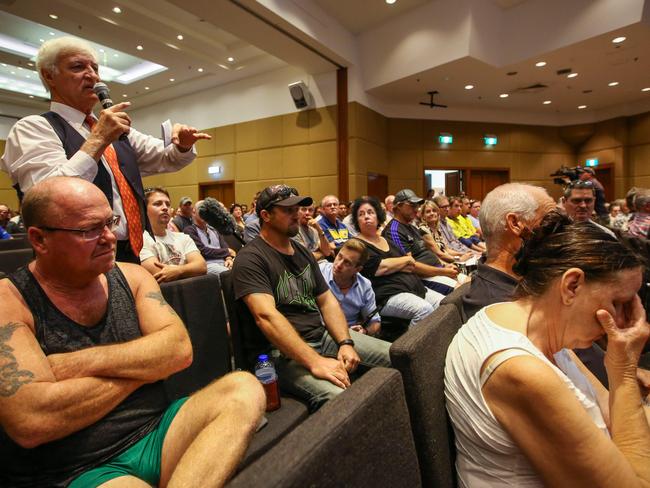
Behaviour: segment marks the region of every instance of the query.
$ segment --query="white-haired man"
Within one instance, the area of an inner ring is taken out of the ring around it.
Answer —
[[[9,173],[20,191],[25,192],[38,182],[53,176],[78,176],[97,185],[107,197],[115,214],[121,217],[115,232],[118,239],[117,250],[118,260],[137,263],[144,229],[148,227],[141,175],[178,170],[191,162],[195,157],[193,146],[198,139],[210,139],[209,135],[198,132],[195,128],[177,124],[173,126],[172,143],[165,148],[163,141],[143,134],[131,128],[131,118],[123,111],[130,106],[130,102],[119,103],[108,109],[101,111],[98,118],[92,114],[92,110],[99,100],[92,87],[100,80],[97,54],[85,41],[70,37],[63,37],[44,42],[37,55],[36,64],[41,80],[50,93],[52,102],[49,111],[41,116],[35,115],[26,117],[15,124],[7,139],[1,166]]]

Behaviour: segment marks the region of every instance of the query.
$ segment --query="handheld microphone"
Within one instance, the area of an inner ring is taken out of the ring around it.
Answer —
[[[200,217],[213,227],[220,233],[226,235],[234,234],[236,229],[236,224],[234,218],[219,202],[219,201],[211,197],[204,198],[204,200],[198,211]]]
[[[93,90],[97,96],[104,110],[113,106],[114,104],[110,96],[109,90],[106,84],[102,82],[98,82],[93,86]],[[128,140],[126,132],[119,136],[120,141],[126,141]]]

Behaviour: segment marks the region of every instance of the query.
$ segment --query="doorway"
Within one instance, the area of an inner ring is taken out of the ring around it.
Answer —
[[[603,185],[606,201],[613,201],[615,198],[615,183],[614,166],[612,163],[608,163],[591,168],[595,170],[595,176],[598,181]]]
[[[235,198],[234,181],[223,181],[225,182],[213,183],[203,183],[199,184],[199,198],[203,199],[207,197],[211,197],[216,199],[221,202],[228,210],[232,204],[236,202]]]
[[[456,168],[440,169],[426,168],[424,182],[425,186],[423,194],[428,195],[430,190],[434,190],[436,195],[442,193],[448,196],[453,196],[464,193],[474,199],[481,200],[494,188],[510,181],[510,170],[507,168],[476,168],[465,167],[461,168]]]
[[[388,176],[384,174],[372,173],[368,173],[367,178],[367,195],[377,198],[381,203],[385,199],[388,194]]]

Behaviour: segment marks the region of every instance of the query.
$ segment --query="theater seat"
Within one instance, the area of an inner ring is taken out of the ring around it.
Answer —
[[[467,321],[467,317],[465,315],[462,301],[464,296],[469,292],[471,284],[470,282],[467,282],[455,289],[452,293],[448,295],[441,301],[441,305],[448,304],[453,304],[458,310],[461,317],[462,323],[464,323]]]
[[[240,469],[248,465],[266,452],[281,439],[307,418],[308,414],[307,406],[297,399],[283,394],[281,399],[282,405],[280,409],[266,414],[269,424],[255,435],[246,453],[244,460],[240,465]],[[221,285],[224,300],[228,313],[230,328],[230,342],[234,363],[236,369],[251,370],[254,365],[249,365],[244,356],[241,333],[242,321],[248,321],[252,327],[256,327],[254,320],[245,304],[235,302],[231,270],[220,274]]]
[[[373,368],[340,395],[326,404],[258,460],[242,471],[226,486],[233,488],[246,488],[260,486],[267,488],[320,488],[367,487],[416,488],[422,486],[418,469],[418,462],[405,401],[402,380],[397,370],[383,368]]]
[[[15,238],[9,239],[0,240],[0,252],[11,250],[20,249],[31,249],[31,244],[29,240],[23,237],[14,237]]]
[[[457,308],[450,303],[440,307],[392,344],[390,351],[392,365],[402,374],[413,431],[419,459],[423,485],[440,488],[450,488],[456,486],[454,435],[445,407],[444,388],[444,370],[446,353],[452,339],[462,324]]]
[[[165,382],[165,388],[170,401],[190,394],[232,370],[228,343],[227,324],[218,277],[214,275],[205,275],[161,284],[161,290],[165,299],[182,319],[188,331],[192,343],[194,356],[192,366],[171,376]]]
[[[34,257],[32,248],[26,249],[19,249],[0,251],[0,271],[9,274],[21,267],[29,263]]]

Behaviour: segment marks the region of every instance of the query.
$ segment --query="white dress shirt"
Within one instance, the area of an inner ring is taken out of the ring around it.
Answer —
[[[89,154],[80,150],[68,160],[60,139],[48,121],[40,115],[30,115],[18,121],[12,128],[6,141],[5,152],[0,161],[0,168],[10,174],[14,183],[19,183],[21,190],[25,192],[38,182],[54,176],[77,176],[92,182],[98,171],[97,163]],[[194,149],[183,153],[173,143],[164,148],[162,140],[141,133],[131,127],[128,138],[136,155],[140,172],[142,176],[165,172],[177,171],[192,162],[197,154]],[[84,124],[85,114],[69,106],[56,102],[51,102],[50,110],[58,114],[64,119],[85,139],[90,135],[90,129]],[[102,156],[102,161],[111,178],[113,193],[113,213],[120,216],[120,223],[114,232],[119,240],[128,239],[128,230],[121,199],[115,180],[109,166]]]

